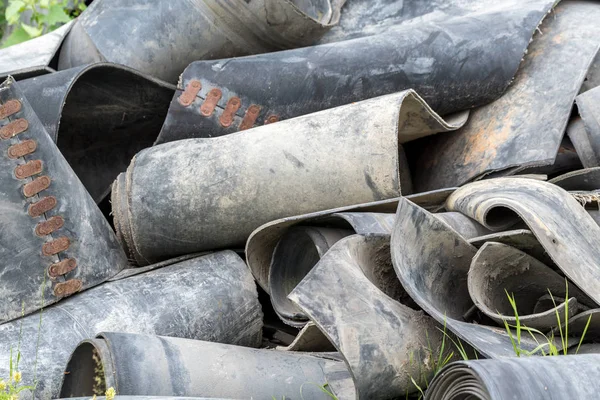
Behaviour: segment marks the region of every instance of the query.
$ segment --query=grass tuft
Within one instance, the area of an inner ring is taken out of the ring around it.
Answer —
[[[519,358],[521,355],[530,356],[556,356],[569,354],[569,323],[568,282],[565,278],[564,321],[561,319],[555,299],[550,290],[548,290],[554,307],[557,321],[557,327],[560,338],[561,352],[556,345],[555,330],[547,335],[535,329],[527,327],[521,323],[519,318],[515,296],[510,294],[505,290],[509,302],[513,311],[515,319],[515,325],[510,325],[505,319],[504,324],[514,349],[515,353]],[[528,332],[538,345],[535,349],[528,351],[521,348],[521,334],[523,331]],[[584,341],[590,324],[592,315],[590,315],[576,349],[574,354],[577,354],[581,345]],[[538,340],[538,336],[544,339],[541,344]],[[516,332],[516,337],[513,333],[514,329]]]

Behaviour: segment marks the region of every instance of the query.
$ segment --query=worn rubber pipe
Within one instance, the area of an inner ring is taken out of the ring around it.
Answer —
[[[589,67],[597,52],[600,41],[600,5],[594,2],[582,1],[565,1],[558,4],[551,16],[544,20],[530,45],[514,81],[503,96],[494,102],[473,111],[468,124],[456,133],[426,140],[413,170],[416,191],[425,191],[443,187],[458,186],[477,178],[498,171],[514,174],[520,170],[510,168],[549,165],[553,164],[571,114],[574,99],[578,94]],[[412,148],[410,153],[421,151]]]
[[[473,258],[468,275],[468,288],[472,301],[482,312],[502,326],[507,322],[511,325],[517,325],[516,316],[507,296],[514,296],[518,310],[519,321],[525,326],[546,332],[564,321],[568,303],[568,319],[578,313],[584,305],[594,308],[594,303],[574,285],[568,285],[565,279],[541,262],[513,247],[495,242],[486,242]],[[569,298],[565,299],[568,290]]]
[[[536,400],[559,399],[595,399],[600,388],[600,355],[568,355],[556,357],[523,357],[510,359],[461,361],[450,364],[440,371],[426,392],[425,400],[457,400],[461,399],[484,400],[504,400],[521,399]]]
[[[150,0],[95,0],[77,19],[62,46],[59,61],[59,68],[64,69],[100,61],[107,61],[125,65],[174,84],[186,66],[193,60],[231,57],[310,45],[321,37],[339,18],[339,11],[345,0],[304,1],[300,0],[262,0],[246,2],[207,0],[160,3]]]
[[[125,171],[132,157],[139,151],[152,145],[156,139],[167,111],[174,87],[126,67],[106,63],[79,67],[22,81],[18,83],[49,134],[86,188],[97,202],[108,194],[111,184],[120,172]]]
[[[308,354],[249,348],[180,338],[116,333],[102,333],[95,339],[85,340],[78,345],[66,366],[63,383],[60,392],[61,397],[93,396],[95,390],[113,387],[120,395],[212,397],[268,399],[273,398],[332,399],[318,387],[328,382],[325,371],[343,366],[342,362],[329,358],[312,356]],[[99,377],[100,385],[95,382]]]
[[[262,313],[253,279],[242,259],[232,251],[225,251],[180,261],[171,265],[167,263],[152,266],[153,270],[143,273],[133,269],[122,275],[128,277],[109,282],[72,297],[58,304],[44,309],[42,314],[35,314],[0,325],[0,376],[9,377],[9,359],[12,348],[14,356],[20,342],[21,357],[19,368],[22,372],[24,385],[32,384],[37,378],[35,397],[44,400],[57,398],[63,370],[71,353],[80,341],[93,336],[105,330],[116,330],[126,332],[175,336],[256,347],[261,344]]]
[[[0,87],[0,195],[0,219],[2,225],[0,235],[0,323],[28,314],[59,301],[65,297],[99,284],[112,277],[127,266],[127,258],[108,223],[92,199],[44,128],[31,106],[14,80],[10,77]]]
[[[523,220],[549,255],[566,276],[597,304],[600,303],[600,228],[580,204],[565,190],[551,183],[519,178],[497,178],[471,183],[460,188],[449,197],[446,203],[447,209],[461,212],[493,230],[500,229],[513,221]]]
[[[435,321],[423,313],[407,306],[410,298],[396,278],[390,257],[389,235],[374,235],[370,236],[354,235],[342,239],[331,248],[292,292],[289,296],[327,336],[343,356],[354,379],[357,399],[392,398],[400,397],[417,390],[413,381],[422,386],[432,375],[433,360],[438,359],[443,335]]]
[[[455,10],[456,14],[445,19],[423,20],[422,14],[429,9],[412,3],[370,2],[368,9],[380,7],[383,13],[395,7],[402,7],[403,20],[394,28],[377,35],[372,32],[390,21],[389,15],[383,15],[370,26],[373,31],[365,37],[280,52],[213,61],[199,61],[188,66],[183,74],[158,141],[165,142],[194,137],[215,137],[246,129],[276,120],[282,120],[408,89],[416,90],[438,114],[442,115],[486,104],[500,97],[513,78],[536,27],[554,4],[555,0],[517,1],[502,1],[485,10]],[[229,102],[234,98],[241,101],[232,124],[224,125],[220,119]],[[444,4],[435,4],[440,15],[464,2],[449,1]],[[203,105],[212,101],[214,92],[220,94],[214,112],[204,112]],[[193,101],[180,101],[181,96],[192,90],[192,85],[200,85]],[[353,7],[353,0],[346,7]]]
[[[164,144],[144,150],[136,155],[125,174],[121,174],[113,185],[112,205],[118,237],[132,259],[140,265],[191,252],[242,245],[254,229],[265,223],[282,217],[372,201],[387,199],[410,193],[410,181],[400,144],[430,134],[454,129],[463,124],[467,114],[460,114],[449,122],[442,120],[411,90],[256,128],[252,131],[211,139],[192,139]]]
[[[505,329],[487,325],[471,323],[464,317],[471,312],[473,305],[468,290],[467,279],[471,261],[478,250],[470,244],[459,234],[435,216],[403,197],[399,203],[396,220],[391,239],[391,251],[393,264],[399,280],[412,299],[430,315],[485,357],[491,358],[515,356],[513,345]],[[537,346],[536,341],[524,336],[521,343],[522,348],[532,350]]]

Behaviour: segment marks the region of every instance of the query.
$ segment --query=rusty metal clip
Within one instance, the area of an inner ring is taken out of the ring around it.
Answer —
[[[276,115],[270,115],[265,121],[265,125],[277,122],[279,121],[279,117]]]
[[[77,279],[73,279],[67,281],[56,284],[54,291],[54,295],[57,297],[64,297],[69,296],[80,291],[83,285],[82,281]]]
[[[11,159],[15,159],[32,153],[36,150],[37,146],[36,141],[29,139],[13,145],[8,148],[8,157]]]
[[[68,258],[57,263],[51,265],[48,270],[48,275],[52,278],[56,278],[62,275],[64,275],[74,270],[77,266],[76,260],[72,258]]]
[[[9,100],[4,104],[0,106],[0,119],[4,119],[20,111],[21,109],[21,102],[17,100]]]
[[[16,178],[20,179],[24,179],[40,173],[42,172],[43,165],[41,160],[33,160],[23,164],[17,166],[14,171]]]
[[[42,253],[44,256],[48,256],[57,254],[68,249],[70,245],[70,240],[66,237],[58,237],[60,238],[45,243],[42,247]]]
[[[239,97],[232,97],[228,101],[224,111],[219,119],[220,122],[223,127],[229,127],[233,122],[235,114],[241,106],[241,101]]]
[[[191,80],[187,85],[183,93],[179,96],[178,100],[181,105],[186,107],[191,105],[194,101],[197,95],[202,87],[201,82],[197,80]]]
[[[254,125],[259,115],[261,108],[260,106],[253,104],[248,107],[248,108],[245,115],[239,128],[240,131],[252,128]]]
[[[38,223],[35,229],[36,235],[41,236],[46,236],[63,227],[64,223],[64,219],[60,216],[54,216],[49,219],[45,221]]]
[[[31,197],[37,194],[46,189],[50,186],[51,181],[48,176],[41,176],[28,183],[23,186],[23,194],[27,197]]]
[[[30,205],[28,209],[28,212],[31,217],[38,217],[42,215],[46,212],[51,210],[57,205],[57,201],[54,196],[50,196],[42,199],[37,202]]]
[[[25,132],[28,128],[28,120],[21,118],[16,120],[9,123],[1,128],[0,129],[0,137],[3,139],[8,139],[13,137],[20,133]]]
[[[222,96],[222,92],[219,88],[215,88],[208,92],[205,100],[203,104],[200,108],[200,111],[203,116],[207,117],[211,116],[215,109],[218,103]]]

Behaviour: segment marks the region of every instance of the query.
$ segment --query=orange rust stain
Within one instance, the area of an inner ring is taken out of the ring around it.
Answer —
[[[552,38],[552,42],[556,44],[559,44],[563,43],[563,34],[561,33],[559,33]]]
[[[496,114],[488,119],[481,119],[482,123],[478,128],[473,127],[473,129],[465,133],[466,137],[466,144],[462,156],[464,164],[472,164],[481,169],[485,168],[490,165],[497,155],[498,148],[508,140],[513,132],[512,125],[515,109],[511,108],[508,112],[499,116]]]

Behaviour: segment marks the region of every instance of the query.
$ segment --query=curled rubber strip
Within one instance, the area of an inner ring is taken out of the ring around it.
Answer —
[[[478,221],[492,230],[499,230],[506,226],[505,221],[517,222],[522,221],[526,224],[555,263],[563,272],[570,279],[586,294],[599,305],[600,301],[600,228],[594,220],[568,192],[554,184],[521,178],[498,178],[467,184],[456,191],[447,199],[446,206],[450,211],[458,211]]]
[[[56,197],[50,196],[41,198],[29,205],[28,212],[31,218],[44,217],[44,221],[39,222],[35,229],[35,234],[39,236],[50,236],[50,240],[45,243],[42,248],[42,254],[49,256],[58,255],[69,248],[70,240],[66,237],[52,238],[51,234],[64,225],[64,219],[60,216],[54,216],[46,219],[45,213],[55,208],[57,204]],[[15,177],[20,180],[26,181],[23,186],[22,193],[25,198],[33,198],[41,194],[50,187],[52,179],[47,175],[37,176],[43,172],[43,160],[31,160],[16,166],[14,172]],[[30,139],[20,141],[17,136],[29,128],[29,122],[22,117],[9,122],[0,129],[0,138],[5,141],[12,138],[19,141],[8,148],[7,157],[16,161],[22,161],[26,155],[34,153],[37,148],[37,143]],[[48,267],[48,273],[52,280],[66,274],[76,268],[77,264],[75,259],[65,259],[53,264]],[[58,297],[68,296],[80,290],[83,284],[81,280],[74,279],[55,283],[54,288],[54,295]],[[19,100],[13,99],[0,106],[0,119],[6,119],[14,115],[22,109],[22,105]]]
[[[539,261],[515,248],[504,244],[493,242],[486,242],[473,258],[468,275],[468,285],[469,293],[474,303],[482,312],[502,326],[506,320],[510,325],[516,325],[516,318],[508,300],[506,293],[514,295],[519,305],[519,320],[524,326],[544,331],[554,328],[557,323],[557,315],[561,315],[559,321],[564,321],[566,311],[572,318],[580,309],[582,303],[592,307],[595,304],[573,285],[566,286],[564,278]],[[569,296],[567,309],[564,302],[567,287]]]
[[[487,360],[461,361],[449,364],[440,371],[427,390],[426,400],[451,400],[466,399],[489,400],[520,399],[587,399],[596,398],[600,385],[600,374],[597,366],[600,361],[600,354],[587,354],[585,355],[572,355],[557,357],[532,357],[506,358],[499,360]]]

